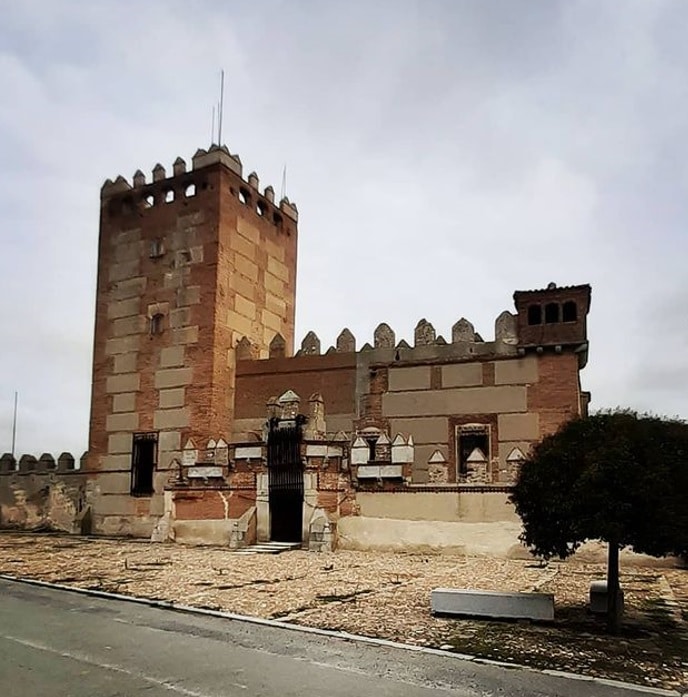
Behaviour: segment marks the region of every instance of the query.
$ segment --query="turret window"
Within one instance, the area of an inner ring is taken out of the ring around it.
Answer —
[[[528,325],[538,325],[542,323],[542,309],[540,305],[530,305],[528,308]]]
[[[563,304],[563,322],[573,322],[577,321],[577,306],[575,301],[568,301]]]
[[[556,323],[560,321],[560,307],[558,303],[548,303],[545,307],[545,323],[549,324]]]
[[[150,319],[150,334],[155,335],[162,334],[163,330],[164,316],[158,313],[153,315]]]

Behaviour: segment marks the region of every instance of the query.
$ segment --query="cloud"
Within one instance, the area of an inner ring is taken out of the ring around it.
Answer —
[[[225,132],[229,147],[278,191],[286,162],[288,195],[300,205],[300,239],[297,323],[300,336],[314,328],[327,345],[348,325],[363,344],[380,321],[390,322],[399,337],[410,338],[417,319],[427,316],[446,337],[455,319],[466,315],[486,338],[492,335],[494,318],[511,304],[513,289],[589,281],[593,286],[590,363],[581,376],[596,406],[627,405],[688,416],[686,291],[688,146],[682,134],[688,117],[687,52],[682,32],[688,9],[680,0],[626,0],[622,11],[614,0],[565,0],[530,4],[527,12],[511,0],[362,2],[265,1],[258,4],[168,2],[29,0],[0,9],[0,142],[4,171],[0,201],[3,340],[0,344],[0,451],[9,448],[13,392],[20,391],[19,447],[33,452],[86,448],[100,183],[106,178],[171,162],[208,144],[220,65],[226,69]]]

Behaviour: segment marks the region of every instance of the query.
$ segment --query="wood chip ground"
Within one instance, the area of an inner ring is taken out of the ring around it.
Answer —
[[[362,552],[311,553],[299,550],[276,555],[237,555],[223,548],[189,547],[135,541],[31,534],[0,533],[0,573],[239,613],[431,647],[449,646],[458,651],[512,663],[579,673],[684,691],[688,690],[688,571],[680,568],[623,566],[621,576],[627,608],[620,636],[607,637],[602,620],[587,613],[587,598],[590,581],[605,578],[604,565],[571,561],[542,564],[530,561],[489,558]],[[430,591],[438,587],[550,592],[555,594],[556,618],[552,624],[539,624],[436,618],[430,614]]]

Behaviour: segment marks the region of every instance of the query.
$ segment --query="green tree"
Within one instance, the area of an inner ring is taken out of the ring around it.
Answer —
[[[607,584],[608,596],[608,630],[614,632],[618,630],[619,550],[627,546],[638,552],[658,557],[673,554],[685,556],[688,552],[688,424],[681,421],[636,414],[630,410],[600,413],[570,421],[537,445],[523,464],[511,497],[524,528],[521,539],[537,556],[567,558],[586,540],[602,540],[608,544]]]

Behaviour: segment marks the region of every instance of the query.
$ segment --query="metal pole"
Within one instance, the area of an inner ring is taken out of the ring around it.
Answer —
[[[12,438],[12,457],[15,458],[16,429],[17,409],[18,392],[15,390],[14,400],[14,413],[13,417]]]
[[[223,115],[223,106],[224,84],[224,68],[221,71],[221,81],[220,100],[218,120],[219,120],[218,127],[218,145],[222,145],[222,137]]]

